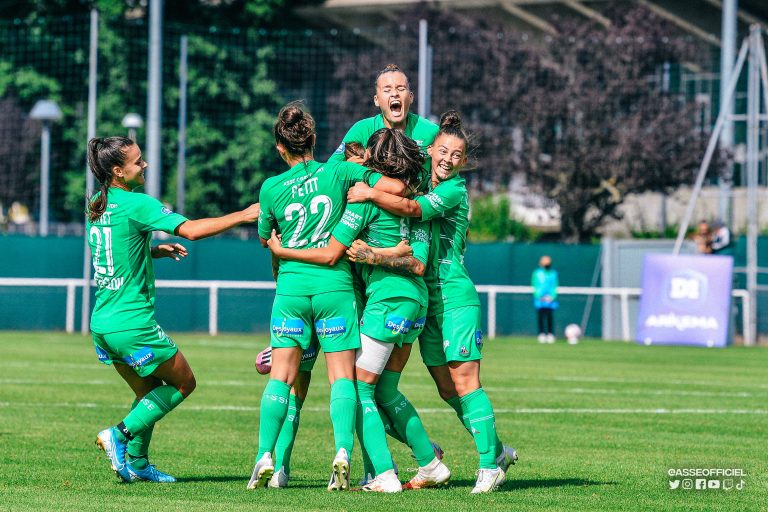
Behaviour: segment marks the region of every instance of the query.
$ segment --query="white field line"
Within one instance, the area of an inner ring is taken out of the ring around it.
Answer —
[[[485,390],[494,393],[532,393],[545,395],[564,394],[591,395],[638,396],[681,396],[723,398],[763,398],[768,396],[766,393],[734,392],[642,389],[624,390],[597,388],[516,387],[485,386]],[[71,380],[45,380],[0,378],[0,384],[19,385],[43,385],[47,386],[60,385],[87,386],[120,385],[122,381],[105,379]],[[222,380],[200,381],[202,387],[256,387],[258,382],[255,378],[253,381],[233,380]],[[435,386],[428,384],[405,384],[400,387],[406,389],[415,389],[432,388]]]
[[[709,415],[768,415],[768,409],[713,409],[683,408],[679,409],[657,408],[624,408],[618,409],[596,408],[501,408],[494,410],[495,414],[614,414],[651,415],[674,414]],[[58,403],[0,402],[0,407],[16,408],[23,407],[39,408],[43,406],[47,408],[55,407],[59,408],[108,409],[127,409],[126,405],[89,403]],[[252,406],[205,406],[185,405],[178,410],[183,411],[208,412],[220,411],[257,413],[261,408]],[[418,410],[419,414],[455,414],[454,409],[446,408],[424,408]],[[305,407],[302,411],[328,413],[328,407]]]

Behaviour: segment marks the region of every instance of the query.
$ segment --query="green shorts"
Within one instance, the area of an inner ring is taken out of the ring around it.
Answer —
[[[419,340],[420,351],[424,364],[429,367],[446,365],[448,362],[482,360],[482,346],[481,313],[480,306],[464,306],[448,310],[436,315],[427,317],[425,326]]]
[[[146,377],[153,373],[158,366],[173,357],[179,350],[171,338],[167,336],[161,327],[156,324],[154,326],[105,334],[92,333],[92,338],[98,359],[105,364],[119,363],[126,364],[133,368],[139,376]]]
[[[313,331],[309,347],[303,352],[300,364],[299,371],[309,372],[312,371],[319,354],[319,342],[315,333]]]
[[[413,299],[403,298],[390,298],[385,301],[367,304],[362,316],[360,331],[371,338],[387,343],[394,343],[400,346],[404,343],[412,344],[419,335],[425,324],[426,308]]]
[[[322,293],[309,296],[276,295],[272,310],[270,342],[273,348],[288,348],[297,346],[305,350],[309,348],[313,331],[316,335],[320,346],[327,353],[348,350],[354,350],[360,347],[358,317],[354,292],[349,290]]]

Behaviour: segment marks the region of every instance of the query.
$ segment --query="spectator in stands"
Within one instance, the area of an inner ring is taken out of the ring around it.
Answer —
[[[712,254],[727,255],[733,255],[731,237],[731,233],[728,227],[720,220],[716,220],[713,224],[713,231],[711,235],[710,250]]]
[[[709,225],[706,220],[701,220],[698,225],[697,230],[694,235],[693,238],[697,245],[698,252],[702,254],[712,254],[712,234]]]
[[[557,271],[551,268],[552,264],[552,260],[548,255],[544,255],[540,259],[538,268],[533,271],[531,285],[533,288],[533,293],[534,305],[537,312],[538,326],[538,339],[539,343],[554,343],[555,339],[554,332],[554,321],[553,316],[554,310],[558,308],[557,293],[557,289],[559,284]]]

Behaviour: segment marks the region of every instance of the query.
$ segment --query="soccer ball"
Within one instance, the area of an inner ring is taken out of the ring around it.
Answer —
[[[255,362],[255,367],[258,373],[265,375],[270,373],[271,369],[271,346],[268,346],[257,355]]]
[[[570,324],[566,326],[564,333],[568,343],[571,344],[577,344],[582,334],[580,326],[576,324]]]

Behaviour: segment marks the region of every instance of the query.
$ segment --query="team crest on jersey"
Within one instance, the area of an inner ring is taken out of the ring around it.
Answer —
[[[340,335],[346,332],[346,323],[344,317],[335,317],[333,318],[323,319],[315,322],[315,326],[316,334],[321,338],[331,336]]]
[[[153,351],[149,348],[143,348],[124,358],[123,357],[123,361],[130,366],[134,368],[138,368],[143,366],[150,362],[154,359],[155,355]]]
[[[107,352],[100,347],[99,346],[95,346],[95,350],[99,361],[104,362],[106,362],[110,360],[110,358]]]
[[[163,206],[165,207],[162,207],[161,212],[165,215],[170,215],[172,212],[173,214],[172,210],[167,207]]]
[[[391,315],[386,318],[385,323],[385,327],[387,330],[391,330],[392,334],[407,334],[409,331],[413,323],[411,320],[395,315]]]
[[[481,330],[477,330],[475,333],[475,340],[476,346],[480,349],[482,349],[483,343],[483,335]]]
[[[272,318],[271,328],[272,332],[276,337],[280,337],[284,335],[303,335],[304,331],[304,322],[300,319],[276,318]]]

